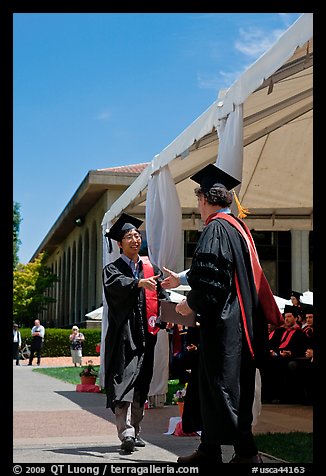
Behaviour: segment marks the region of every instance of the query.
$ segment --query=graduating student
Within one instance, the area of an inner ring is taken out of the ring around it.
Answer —
[[[301,328],[305,327],[306,324],[305,320],[305,316],[303,308],[303,304],[301,301],[301,296],[303,296],[303,293],[292,290],[290,295],[290,299],[293,306],[297,306],[299,311],[300,311],[297,316],[297,323]]]
[[[135,446],[140,447],[145,446],[145,442],[140,438],[141,424],[144,414],[144,404],[148,397],[149,388],[153,373],[154,349],[159,329],[155,324],[159,310],[159,299],[169,299],[168,293],[162,289],[160,285],[163,275],[157,266],[152,264],[146,256],[139,256],[142,240],[139,230],[142,221],[132,216],[123,213],[106,235],[112,247],[111,240],[115,240],[119,245],[121,256],[116,260],[103,268],[103,284],[108,310],[108,328],[105,340],[105,388],[107,396],[107,406],[115,413],[118,436],[122,443],[121,450],[127,452],[134,451]]]
[[[301,296],[303,296],[303,293],[292,290],[290,295],[290,299],[292,303],[293,306],[301,306]]]
[[[201,186],[194,190],[198,200],[198,207],[205,225],[197,245],[187,277],[188,282],[191,288],[185,300],[176,305],[176,310],[185,316],[195,312],[200,325],[199,361],[198,365],[200,410],[203,426],[199,448],[191,455],[177,458],[179,463],[192,465],[204,463],[222,463],[221,445],[234,445],[235,454],[230,463],[261,463],[262,461],[254,441],[251,428],[253,417],[252,408],[254,399],[256,367],[260,366],[266,351],[268,339],[267,325],[268,321],[277,326],[282,323],[282,318],[268,283],[260,265],[254,243],[249,230],[243,221],[234,216],[229,208],[233,199],[231,189],[237,186],[240,182],[214,165],[210,164],[190,178]],[[173,281],[169,275],[164,283]]]
[[[285,305],[283,313],[284,317],[284,325],[275,330],[272,338],[269,342],[269,358],[264,367],[263,375],[262,379],[264,399],[268,400],[285,401],[291,401],[295,393],[292,377],[294,373],[292,370],[296,368],[295,359],[303,357],[306,347],[306,338],[305,334],[300,327],[297,322],[298,317],[301,311],[298,306]]]

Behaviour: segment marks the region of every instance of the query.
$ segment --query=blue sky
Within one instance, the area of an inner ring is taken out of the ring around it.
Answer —
[[[216,100],[219,90],[230,87],[241,73],[269,48],[286,29],[299,17],[298,13],[45,13],[15,13],[14,19],[13,61],[14,67],[14,181],[13,186],[14,198],[21,206],[21,216],[19,260],[24,263],[28,262],[88,172],[93,169],[148,162],[164,148]]]

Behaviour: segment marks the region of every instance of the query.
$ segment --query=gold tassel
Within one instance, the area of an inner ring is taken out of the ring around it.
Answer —
[[[241,205],[241,204],[238,197],[237,196],[235,191],[233,188],[232,192],[233,191],[234,198],[238,209],[238,217],[242,219],[246,217],[248,215],[246,214],[250,214],[249,210]]]

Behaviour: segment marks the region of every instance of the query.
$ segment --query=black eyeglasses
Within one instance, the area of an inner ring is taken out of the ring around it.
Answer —
[[[133,241],[131,240],[135,240],[137,241],[141,240],[141,235],[139,233],[135,233],[133,234],[129,234],[124,236],[123,239],[124,239],[129,242]]]

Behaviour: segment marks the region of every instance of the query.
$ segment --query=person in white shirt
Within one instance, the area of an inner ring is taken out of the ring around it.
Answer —
[[[31,351],[28,365],[32,365],[32,362],[34,357],[35,351],[37,355],[37,364],[39,367],[41,360],[41,353],[43,345],[45,332],[45,327],[40,324],[40,320],[36,319],[34,322],[34,325],[31,331],[32,337]]]
[[[13,360],[16,360],[16,365],[20,366],[20,360],[19,351],[22,345],[21,334],[18,327],[18,324],[14,323],[13,324]]]

